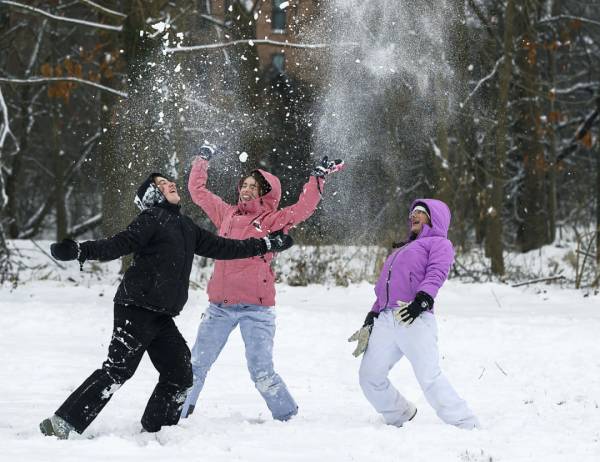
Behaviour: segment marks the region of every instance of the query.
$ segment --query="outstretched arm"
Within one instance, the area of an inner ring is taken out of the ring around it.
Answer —
[[[216,259],[225,260],[247,258],[264,254],[268,252],[277,252],[285,250],[293,245],[293,240],[290,236],[279,233],[270,234],[260,239],[250,238],[243,240],[237,240],[220,237],[208,231],[196,226],[197,238],[195,252],[198,255]]]
[[[80,244],[80,260],[102,260],[104,261],[113,260],[125,255],[138,251],[147,244],[155,233],[157,224],[155,219],[150,213],[140,213],[124,231],[118,233],[110,238],[84,242]]]
[[[207,169],[208,171],[209,161],[198,156],[193,162],[188,183],[188,189],[194,203],[203,209],[213,223],[218,227],[221,225],[224,216],[228,209],[232,206],[223,201],[220,197],[210,191],[206,188],[206,184],[208,176]]]
[[[296,204],[282,209],[276,213],[272,215],[272,220],[266,224],[268,229],[275,230],[283,229],[285,232],[291,227],[305,220],[313,214],[321,198],[324,186],[324,177],[332,173],[342,170],[345,166],[342,159],[329,160],[328,156],[324,156],[320,162],[318,162],[311,172],[311,176],[308,182],[304,185],[303,190]]]

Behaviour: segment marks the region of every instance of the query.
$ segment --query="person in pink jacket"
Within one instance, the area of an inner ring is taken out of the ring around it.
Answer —
[[[275,330],[275,275],[271,267],[272,253],[261,257],[241,259],[233,263],[217,261],[207,288],[210,305],[203,315],[192,351],[192,365],[194,376],[194,384],[188,395],[183,407],[181,416],[185,418],[192,414],[210,368],[220,353],[233,329],[239,324],[245,346],[247,363],[252,380],[265,401],[274,419],[284,421],[297,414],[298,407],[280,376],[274,370],[272,353]],[[206,188],[209,161],[216,150],[212,145],[204,145],[193,163],[188,186],[193,202],[202,208],[217,228],[219,236],[238,239],[263,237],[272,231],[287,230],[310,217],[320,201],[326,175],[341,169],[344,165],[341,160],[329,161],[327,157],[314,169],[297,202],[289,207],[278,209],[281,196],[281,185],[277,177],[261,169],[253,171],[239,182],[239,199],[237,204],[231,206]]]

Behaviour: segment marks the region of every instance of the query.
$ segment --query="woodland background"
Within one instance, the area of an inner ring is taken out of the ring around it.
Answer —
[[[14,280],[14,259],[9,242],[15,239],[99,238],[122,230],[136,214],[132,199],[138,184],[151,171],[161,171],[177,179],[186,209],[201,225],[212,227],[204,214],[189,201],[186,185],[191,157],[205,139],[221,146],[222,154],[212,162],[209,188],[233,202],[237,177],[257,165],[279,175],[284,187],[283,206],[295,202],[313,164],[324,155],[344,158],[348,169],[329,180],[319,212],[293,233],[298,243],[309,245],[339,244],[388,246],[404,237],[407,208],[413,197],[431,196],[447,201],[453,213],[451,238],[460,254],[479,248],[484,256],[484,272],[501,279],[508,271],[505,255],[540,249],[567,232],[577,242],[573,258],[593,271],[589,284],[597,287],[600,256],[600,2],[572,0],[375,0],[285,1],[276,0],[0,1],[0,278]],[[246,151],[248,162],[238,160]]]

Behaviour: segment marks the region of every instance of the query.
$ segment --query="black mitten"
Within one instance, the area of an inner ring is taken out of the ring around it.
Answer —
[[[79,257],[79,244],[75,241],[71,239],[64,239],[59,243],[51,244],[50,248],[52,256],[58,260],[64,261],[75,260]]]
[[[291,236],[283,232],[283,229],[278,231],[270,234],[263,238],[263,239],[266,244],[266,252],[280,252],[289,249],[293,244],[293,240]]]
[[[369,311],[369,312],[365,318],[364,322],[363,327],[368,326],[373,326],[374,322],[374,319],[378,317],[379,315],[380,314],[372,311]]]
[[[197,155],[203,159],[208,160],[210,160],[214,155],[218,153],[218,149],[215,145],[208,143],[204,143],[200,148]]]
[[[408,305],[397,312],[397,317],[400,321],[405,323],[409,325],[423,312],[429,310],[433,308],[434,300],[430,295],[423,291],[419,291],[416,295],[414,300]]]
[[[327,175],[338,171],[343,169],[345,165],[343,160],[339,159],[331,160],[328,159],[328,156],[324,156],[320,163],[315,166],[311,173],[312,176],[323,177]]]

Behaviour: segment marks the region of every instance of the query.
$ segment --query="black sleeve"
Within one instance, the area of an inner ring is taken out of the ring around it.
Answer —
[[[113,260],[125,255],[138,251],[147,244],[154,234],[156,229],[157,223],[154,217],[149,213],[140,213],[124,231],[118,233],[110,238],[83,242],[81,245],[82,256],[87,260],[102,260],[104,261]]]
[[[265,242],[261,239],[250,238],[245,240],[239,240],[223,238],[216,235],[195,225],[197,236],[195,252],[196,255],[223,260],[227,260],[252,257],[265,254],[267,251]]]

